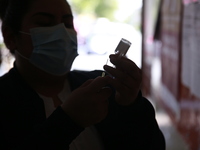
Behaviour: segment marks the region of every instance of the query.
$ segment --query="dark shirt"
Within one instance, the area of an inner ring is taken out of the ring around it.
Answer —
[[[65,150],[69,149],[69,145],[84,129],[75,124],[66,113],[62,110],[60,106],[46,119],[44,104],[43,101],[39,96],[23,79],[18,72],[16,68],[12,68],[9,72],[0,78],[0,149],[34,150],[42,150],[46,149],[51,150]],[[95,126],[99,133],[104,144],[106,150],[165,150],[165,141],[162,132],[161,132],[155,119],[155,112],[150,102],[139,94],[136,102],[130,106],[121,106],[116,103],[114,99],[114,90],[112,95],[109,100],[109,112],[106,118],[101,122],[95,125]],[[88,79],[95,78],[103,73],[99,71],[84,72],[86,71],[73,71],[69,73],[69,80],[72,91],[77,88]]]

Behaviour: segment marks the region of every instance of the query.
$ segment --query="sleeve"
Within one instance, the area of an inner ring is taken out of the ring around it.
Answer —
[[[159,127],[155,118],[155,112],[153,107],[149,101],[146,98],[142,97],[141,92],[138,97],[136,102],[133,105],[129,106],[121,106],[116,103],[113,101],[110,102],[110,110],[108,115],[106,119],[96,126],[105,144],[106,150],[109,149],[122,150],[120,149],[132,150],[136,149],[137,150],[158,150],[165,150],[165,140],[163,135],[159,128]]]
[[[27,127],[28,126],[24,125],[25,128],[17,127],[22,124],[21,123],[17,124],[19,123],[10,122],[9,118],[3,120],[8,122],[5,123],[1,122],[1,124],[0,135],[3,140],[0,145],[0,149],[9,150],[42,150],[46,149],[53,150],[59,149],[60,150],[65,150],[69,149],[69,145],[83,130],[84,129],[80,127],[75,124],[65,113],[62,109],[61,107],[58,107],[52,114],[48,119],[41,124],[37,125],[38,126],[31,130],[30,129],[26,129]],[[9,123],[14,123],[15,125],[14,126]],[[14,120],[16,119],[11,119]]]

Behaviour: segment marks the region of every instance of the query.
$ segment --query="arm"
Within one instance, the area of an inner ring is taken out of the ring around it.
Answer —
[[[34,91],[27,86],[17,80],[12,81],[15,76],[11,78],[13,79],[8,78],[0,81],[4,81],[0,85],[1,92],[0,105],[0,136],[3,140],[0,144],[0,149],[21,149],[19,150],[28,149],[65,149],[69,148],[69,145],[74,138],[78,136],[81,131],[87,126],[92,125],[102,120],[106,117],[108,104],[107,100],[111,93],[111,90],[107,89],[102,89],[107,83],[106,78],[98,78],[93,80],[89,80],[79,88],[73,91],[69,99],[62,106],[57,108],[47,120],[45,116],[43,102]],[[12,91],[11,94],[6,91]]]
[[[29,87],[19,75],[16,69],[13,68],[5,75],[0,78],[0,138],[1,140],[0,145],[0,149],[5,150],[17,150],[54,149],[60,148],[61,149],[68,149],[71,141],[83,131],[83,128],[74,123],[70,117],[59,107],[53,112],[51,116],[46,119],[43,101],[38,95],[38,94]]]
[[[109,142],[113,141],[113,146],[116,142],[116,149],[121,149],[118,147],[125,147],[128,149],[161,149],[165,149],[165,144],[163,136],[159,128],[155,118],[155,112],[150,102],[142,96],[140,91],[141,79],[141,73],[140,69],[136,66],[134,62],[124,57],[120,57],[117,55],[111,55],[110,58],[111,62],[116,66],[115,68],[105,65],[104,69],[115,78],[110,78],[109,84],[113,86],[116,91],[113,96],[110,110],[110,114],[105,122],[104,128],[109,136],[107,139],[108,146],[110,146]],[[101,132],[106,134],[104,131]]]
[[[154,149],[164,150],[165,148],[165,142],[164,137],[158,126],[157,122],[155,118],[155,112],[153,107],[149,101],[143,97],[142,97],[140,93],[140,96],[135,103],[135,104],[128,106],[122,106],[118,104],[113,100],[110,105],[110,110],[108,115],[106,119],[99,124],[96,125],[96,126],[100,133],[105,144],[106,149],[110,149],[113,148],[116,150],[124,149],[129,150],[137,149],[142,150],[156,150]]]

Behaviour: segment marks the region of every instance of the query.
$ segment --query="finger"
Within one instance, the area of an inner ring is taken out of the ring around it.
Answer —
[[[108,73],[115,77],[115,81],[113,82],[118,82],[122,83],[129,88],[132,88],[134,86],[135,82],[135,80],[129,75],[119,70],[109,66],[107,66],[105,64],[104,68]],[[115,86],[116,88],[116,85]]]
[[[141,71],[135,63],[129,59],[125,57],[120,57],[116,55],[110,55],[110,59],[111,63],[113,63],[116,67],[117,68],[123,71],[123,72],[128,74],[134,78],[137,78],[141,76]]]
[[[90,84],[93,80],[94,79],[90,79],[88,80],[81,85],[80,87],[85,87]]]
[[[107,85],[108,85],[108,79],[107,78],[109,77],[100,77],[100,76],[96,78],[89,84],[89,88],[91,88],[91,90],[95,91],[99,91],[104,87]]]
[[[112,77],[109,82],[109,84],[113,86],[116,90],[117,91],[119,91],[121,93],[132,93],[132,91],[134,91],[137,84],[133,82],[132,83],[126,82],[128,83],[123,82],[120,80],[116,78],[113,79]]]
[[[117,54],[112,54],[108,57],[111,59],[122,59],[129,62],[133,63],[133,61],[129,59],[125,56],[121,56]]]
[[[104,100],[107,101],[107,99],[111,96],[112,92],[111,88],[107,87],[103,87],[98,93],[99,98]]]
[[[114,88],[115,86],[116,91],[116,95],[115,96],[116,100],[120,105],[120,103],[125,105],[130,103],[131,101],[135,100],[136,96],[137,97],[139,90],[139,88],[137,88],[141,85],[137,84],[132,84],[134,85],[130,87],[132,88],[130,88],[120,82],[117,81],[117,79],[112,79],[111,78],[110,83]]]

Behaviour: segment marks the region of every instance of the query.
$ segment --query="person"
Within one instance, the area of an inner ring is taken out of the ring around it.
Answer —
[[[119,57],[116,55],[110,55],[110,60],[117,67],[103,66],[108,75],[101,77],[102,71],[70,71],[71,66],[77,54],[77,45],[76,32],[74,28],[72,12],[69,3],[65,0],[0,0],[0,17],[2,21],[2,32],[5,44],[10,51],[15,57],[15,61],[13,67],[4,75],[0,79],[0,136],[1,140],[0,145],[0,149],[35,150],[41,150],[45,149],[60,150],[68,149],[73,150],[132,150],[136,149],[161,150],[165,149],[165,142],[164,137],[158,126],[155,116],[154,110],[150,102],[142,96],[140,89],[141,83],[141,71],[132,61],[125,57]]]

